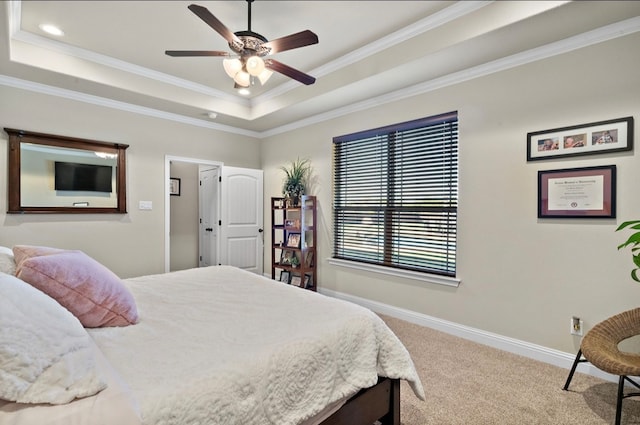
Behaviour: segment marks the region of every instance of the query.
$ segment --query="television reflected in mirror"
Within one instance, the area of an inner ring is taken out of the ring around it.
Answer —
[[[54,182],[54,189],[57,191],[84,191],[112,193],[112,183],[114,167],[106,165],[88,164],[69,162],[55,161]]]
[[[128,145],[102,142],[4,128],[9,135],[9,192],[8,213],[126,213],[126,165],[125,151]]]

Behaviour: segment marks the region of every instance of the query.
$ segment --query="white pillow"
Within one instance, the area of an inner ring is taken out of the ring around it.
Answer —
[[[8,274],[15,275],[16,267],[14,256],[12,249],[4,246],[0,246],[0,272]]]
[[[95,355],[90,337],[77,318],[53,299],[27,283],[11,275],[0,273],[0,399],[22,403],[66,404],[75,399],[93,395],[106,388],[106,383],[97,371]]]

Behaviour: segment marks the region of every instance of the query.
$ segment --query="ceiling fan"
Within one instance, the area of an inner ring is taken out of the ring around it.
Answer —
[[[316,34],[308,30],[303,31],[269,41],[263,36],[251,30],[251,3],[255,0],[247,0],[248,6],[248,29],[244,31],[232,32],[205,7],[194,4],[187,6],[190,10],[217,32],[227,41],[233,53],[221,51],[177,50],[166,50],[166,54],[173,57],[208,56],[230,57],[232,59],[225,59],[223,65],[226,72],[235,82],[234,88],[245,88],[251,85],[253,77],[258,78],[261,84],[265,83],[274,71],[280,73],[307,85],[313,84],[316,79],[311,76],[271,58],[266,58],[268,55],[318,43],[318,38]]]

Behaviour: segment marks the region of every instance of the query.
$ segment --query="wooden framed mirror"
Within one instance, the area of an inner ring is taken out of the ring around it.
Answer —
[[[128,145],[83,139],[4,128],[9,136],[8,149],[8,213],[16,214],[33,213],[126,213],[126,151]]]

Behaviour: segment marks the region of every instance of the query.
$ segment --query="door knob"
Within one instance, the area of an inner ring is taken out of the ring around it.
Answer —
[[[264,230],[265,229],[259,228],[258,231],[260,233],[262,233]]]

